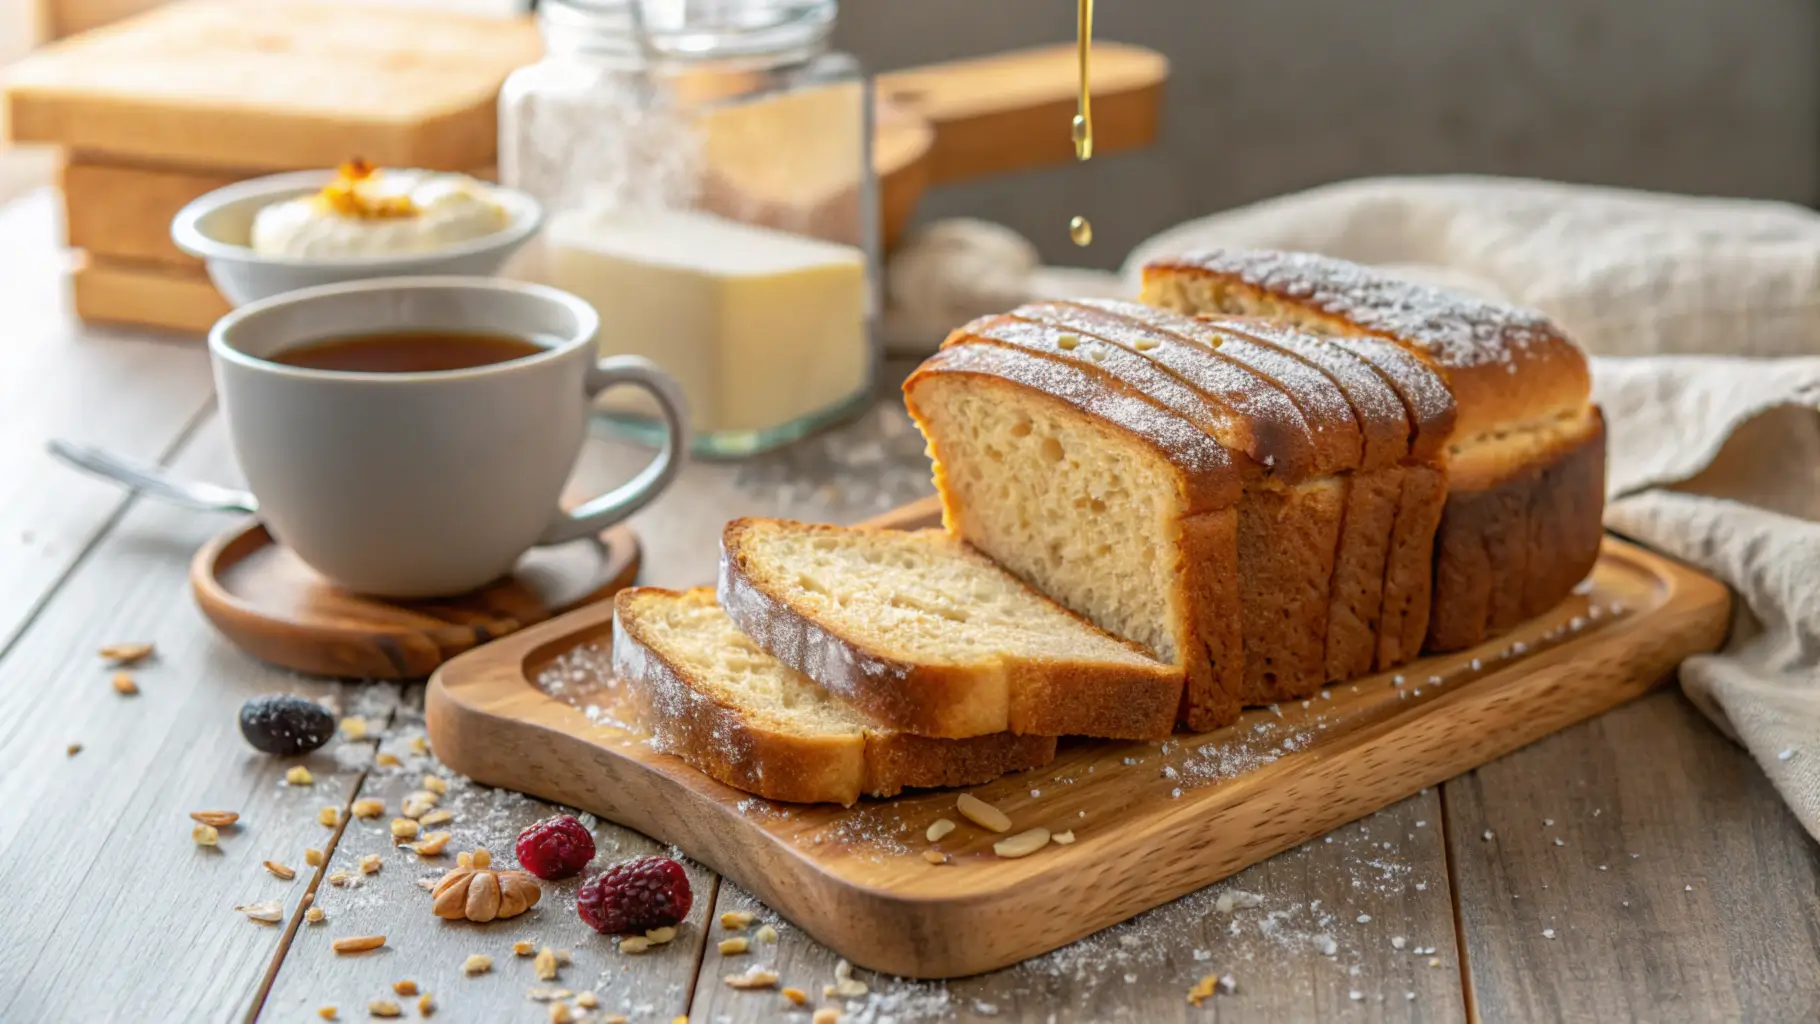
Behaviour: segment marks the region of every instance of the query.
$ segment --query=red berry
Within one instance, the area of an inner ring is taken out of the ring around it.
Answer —
[[[577,911],[583,922],[602,934],[639,933],[680,923],[692,907],[692,894],[684,868],[674,860],[661,857],[643,857],[615,865],[582,886],[578,894]]]
[[[565,878],[578,874],[595,855],[595,844],[589,831],[573,816],[563,815],[543,820],[524,829],[518,836],[515,849],[518,861],[527,871],[541,879],[552,880]]]

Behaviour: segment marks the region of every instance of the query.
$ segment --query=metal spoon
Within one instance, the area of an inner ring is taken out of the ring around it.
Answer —
[[[206,511],[253,514],[257,512],[257,501],[251,493],[204,482],[182,480],[169,476],[163,467],[105,451],[101,449],[54,438],[46,445],[50,454],[69,465],[92,475],[124,485],[137,492],[185,507]]]

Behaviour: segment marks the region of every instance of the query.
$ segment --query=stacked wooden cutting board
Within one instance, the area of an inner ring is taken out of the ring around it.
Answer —
[[[189,0],[47,47],[6,72],[7,127],[12,141],[56,145],[67,154],[62,179],[69,244],[82,254],[72,275],[76,310],[85,319],[201,332],[228,308],[197,262],[169,241],[170,218],[189,200],[232,181],[279,171],[334,166],[356,154],[381,165],[475,172],[494,164],[496,90],[512,69],[537,59],[541,43],[531,22],[374,6],[356,8],[306,3],[254,6],[229,0]]]

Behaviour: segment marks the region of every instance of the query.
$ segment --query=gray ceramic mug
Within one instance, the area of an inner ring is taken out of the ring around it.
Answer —
[[[357,592],[400,598],[446,596],[471,590],[506,574],[528,548],[591,536],[649,503],[674,478],[688,449],[688,415],[681,387],[647,360],[635,357],[596,359],[598,316],[585,301],[557,289],[496,278],[414,277],[360,281],[299,290],[240,307],[214,325],[209,340],[217,390],[235,454],[272,534],[330,581]],[[299,368],[270,360],[279,351],[310,341],[400,331],[439,331],[512,335],[543,345],[544,351],[521,359],[459,370],[411,373],[362,373]],[[658,456],[633,479],[569,512],[558,507],[562,489],[580,453],[593,396],[616,386],[637,386],[655,398],[667,430]]]

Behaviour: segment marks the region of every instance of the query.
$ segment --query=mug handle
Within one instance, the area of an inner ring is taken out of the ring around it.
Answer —
[[[629,384],[649,393],[657,401],[665,426],[664,442],[657,456],[629,481],[569,511],[559,511],[536,543],[543,545],[561,543],[591,536],[623,520],[649,503],[674,479],[684,463],[691,439],[687,401],[679,384],[648,359],[627,355],[599,360],[587,373],[583,389],[590,400],[609,388]]]

